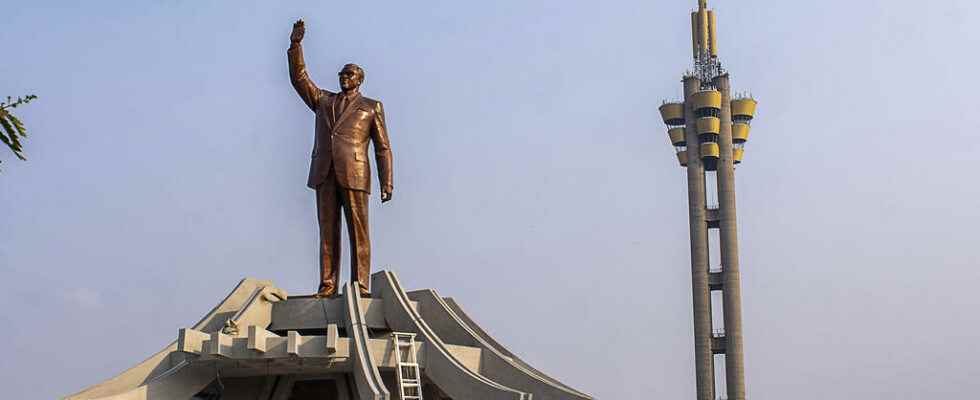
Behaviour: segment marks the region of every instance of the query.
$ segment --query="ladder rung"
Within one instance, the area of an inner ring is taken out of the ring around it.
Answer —
[[[399,362],[398,365],[400,367],[412,367],[417,368],[419,364],[415,363],[403,362]]]

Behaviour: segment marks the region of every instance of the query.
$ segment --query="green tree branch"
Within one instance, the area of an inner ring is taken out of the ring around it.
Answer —
[[[26,104],[27,104],[38,97],[34,95],[28,95],[23,97],[19,97],[15,100],[8,96],[5,102],[0,102],[0,142],[3,142],[14,154],[19,160],[27,160],[23,153],[22,139],[26,139],[27,135],[26,129],[24,125],[10,110]]]

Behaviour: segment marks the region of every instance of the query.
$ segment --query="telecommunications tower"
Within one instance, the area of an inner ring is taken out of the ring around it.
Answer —
[[[678,161],[687,170],[693,299],[694,332],[697,400],[716,400],[716,388],[719,399],[745,400],[745,388],[740,281],[736,219],[735,168],[742,160],[757,102],[749,96],[732,94],[729,74],[723,69],[719,60],[715,12],[707,8],[707,0],[699,0],[698,10],[691,13],[694,69],[683,76],[684,102],[665,102],[660,108],[672,145],[676,148]],[[724,370],[724,382],[716,381],[717,372]]]

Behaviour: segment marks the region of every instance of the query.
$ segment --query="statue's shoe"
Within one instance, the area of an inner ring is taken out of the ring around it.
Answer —
[[[338,293],[335,287],[324,287],[319,290],[314,296],[314,297],[319,298],[326,298],[334,296]]]

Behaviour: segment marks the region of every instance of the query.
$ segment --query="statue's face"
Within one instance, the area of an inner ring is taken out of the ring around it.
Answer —
[[[346,68],[339,73],[339,79],[340,87],[345,91],[352,90],[357,88],[361,85],[363,78],[355,70]]]

